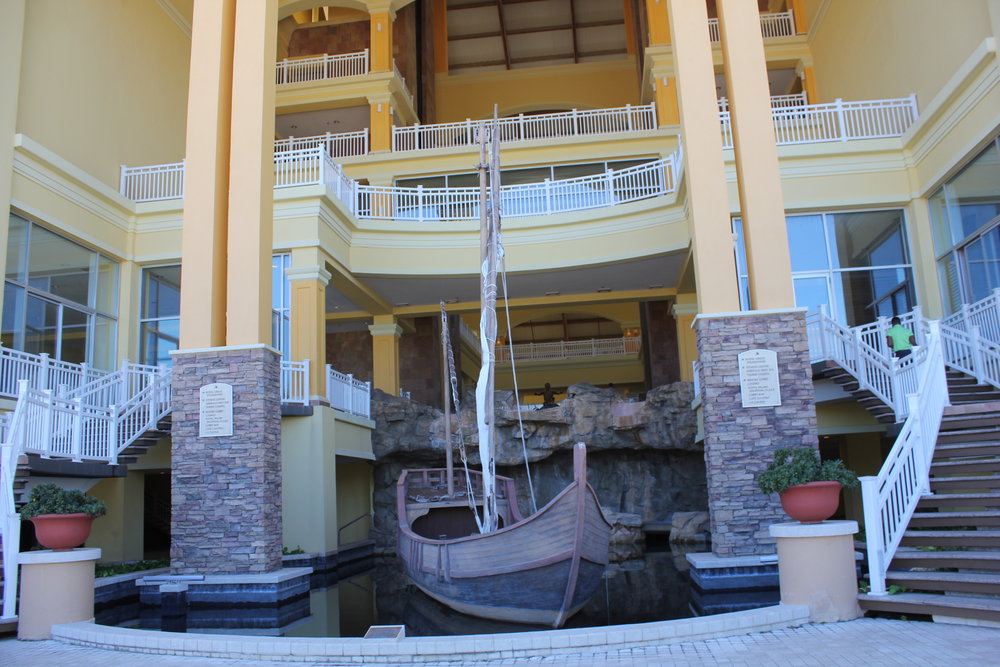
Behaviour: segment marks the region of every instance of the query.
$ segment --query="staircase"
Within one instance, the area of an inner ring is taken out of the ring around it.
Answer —
[[[902,587],[904,592],[882,596],[859,594],[861,609],[915,615],[931,615],[937,620],[951,619],[1000,621],[1000,400],[951,406],[945,410],[930,472],[931,494],[922,497],[886,574],[886,584]]]

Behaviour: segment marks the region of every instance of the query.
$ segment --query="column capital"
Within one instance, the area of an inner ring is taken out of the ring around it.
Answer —
[[[289,267],[285,272],[290,282],[305,280],[316,280],[320,282],[325,286],[329,284],[332,274],[323,267],[318,266],[311,266]]]
[[[674,303],[671,308],[671,314],[676,317],[682,315],[698,315],[698,309],[697,304]]]
[[[385,324],[373,324],[368,326],[369,331],[372,336],[383,336],[392,335],[397,338],[401,337],[403,330],[401,326],[395,323],[389,323]]]

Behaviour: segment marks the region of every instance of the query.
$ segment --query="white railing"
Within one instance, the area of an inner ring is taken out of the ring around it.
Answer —
[[[364,155],[368,153],[369,147],[369,129],[365,128],[354,132],[332,133],[303,137],[289,137],[285,139],[276,140],[274,146],[275,153],[311,148],[318,146],[323,146],[327,154],[334,159]]]
[[[807,106],[807,97],[805,91],[797,94],[780,95],[770,96],[771,109],[776,109]],[[728,97],[721,97],[718,99],[719,111],[729,111]]]
[[[505,217],[525,217],[574,211],[621,204],[660,196],[676,191],[680,160],[677,152],[667,158],[620,170],[578,178],[501,187],[501,211]],[[479,187],[427,188],[420,186],[413,188],[357,185],[358,205],[356,214],[359,218],[424,221],[450,221],[479,220]]]
[[[511,348],[513,348],[513,356],[516,361],[551,360],[637,354],[641,347],[641,337],[623,337],[623,338],[562,341],[547,343],[532,343],[516,344],[512,346],[498,345],[495,353],[497,362],[511,362]]]
[[[47,354],[32,354],[0,346],[0,395],[12,398],[18,396],[18,380],[28,380],[30,388],[55,390],[61,386],[68,390],[72,390],[109,374],[109,371],[94,368],[86,364],[77,364],[53,359]]]
[[[978,327],[980,336],[989,341],[1000,344],[1000,288],[996,288],[986,297],[972,304],[963,304],[960,310],[948,317],[942,319],[942,325],[964,331],[970,331],[973,326]]]
[[[761,31],[764,38],[791,36],[795,35],[795,29],[793,12],[789,10],[785,12],[777,13],[760,14],[760,19]],[[719,23],[717,18],[708,19],[710,38],[712,42],[716,42],[720,41]]]
[[[282,404],[310,405],[310,361],[294,361],[282,360],[280,366],[280,395]]]
[[[324,184],[330,189],[335,197],[343,201],[353,214],[357,195],[357,182],[347,177],[340,166],[327,154],[322,146],[317,145],[313,147],[278,153],[275,154],[275,188],[280,188]]]
[[[837,99],[832,103],[772,108],[776,144],[785,145],[901,136],[918,117],[916,98],[912,96],[898,99],[847,102]],[[733,148],[733,142],[730,112],[720,111],[724,148]]]
[[[120,169],[120,193],[126,198],[136,202],[144,202],[182,198],[184,190],[185,160],[178,163],[138,167],[127,167],[122,165]]]
[[[369,73],[369,52],[367,48],[361,52],[347,54],[323,55],[314,57],[286,59],[276,62],[276,85],[363,75]]]
[[[326,369],[327,379],[327,396],[331,407],[348,413],[367,418],[371,417],[371,383],[358,380],[351,375],[338,372],[327,365]]]
[[[875,595],[886,595],[885,575],[911,518],[922,495],[929,493],[929,471],[944,409],[949,403],[941,338],[937,322],[929,322],[925,360],[920,366],[918,383],[906,397],[909,415],[878,475],[861,478],[861,482],[871,593]]]
[[[498,122],[501,134],[501,141],[505,143],[585,135],[653,130],[657,127],[654,104],[636,106],[628,105],[624,107],[530,115],[521,114],[515,117],[500,118]],[[482,122],[468,119],[463,122],[393,127],[392,133],[393,151],[407,151],[462,146],[477,146],[477,131]]]
[[[470,347],[478,352],[480,351],[481,341],[478,330],[474,332],[463,319],[459,318],[458,321],[458,331],[460,339],[466,343]]]

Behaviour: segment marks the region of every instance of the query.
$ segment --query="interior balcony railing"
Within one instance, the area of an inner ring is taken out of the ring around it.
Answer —
[[[805,91],[797,94],[779,95],[771,96],[770,99],[772,109],[777,109],[806,106],[808,101]],[[729,111],[728,97],[720,97],[718,101],[720,111]]]
[[[502,142],[506,143],[578,136],[651,130],[656,129],[655,105],[651,104],[604,109],[584,110],[532,115],[523,114],[498,119]],[[398,152],[477,145],[477,131],[482,121],[467,120],[459,122],[392,127],[392,149]]]
[[[795,26],[793,12],[789,10],[785,12],[775,13],[760,14],[760,22],[762,35],[765,39],[769,38],[791,36],[795,35]],[[716,17],[708,20],[710,37],[712,42],[716,42],[720,41],[719,21]]]
[[[776,141],[778,145],[802,144],[823,142],[895,137],[901,136],[919,116],[915,95],[906,98],[847,102],[837,99],[833,103],[772,108]],[[730,111],[720,111],[724,148],[733,148],[733,140]]]
[[[545,361],[627,355],[637,355],[641,348],[641,337],[623,337],[619,338],[562,341],[543,343],[522,343],[510,345],[497,345],[495,350],[496,362],[510,362],[512,357],[515,362],[524,361]]]
[[[328,155],[334,159],[364,155],[368,153],[369,147],[369,130],[366,128],[358,131],[341,133],[332,133],[303,137],[290,137],[275,141],[275,153],[311,148],[318,145],[323,147]]]
[[[330,54],[299,58],[287,58],[277,62],[276,67],[276,81],[277,85],[364,75],[369,73],[369,49],[355,53],[330,55]]]

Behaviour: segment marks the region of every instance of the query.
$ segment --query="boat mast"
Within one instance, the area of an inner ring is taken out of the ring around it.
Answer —
[[[480,191],[480,254],[481,258],[480,299],[481,303],[480,336],[482,364],[476,389],[479,446],[483,483],[483,517],[480,532],[491,532],[498,527],[496,494],[494,446],[495,438],[494,380],[495,352],[497,329],[496,301],[497,287],[497,212],[498,200],[491,201],[488,192],[488,185],[498,184],[498,174],[492,173],[498,165],[496,154],[498,150],[498,129],[495,120],[491,132],[487,132],[485,122],[479,125],[480,163],[478,167]],[[493,160],[488,159],[487,142],[489,133],[493,136]]]

